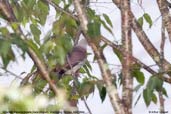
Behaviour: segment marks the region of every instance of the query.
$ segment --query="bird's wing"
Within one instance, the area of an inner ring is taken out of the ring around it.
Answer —
[[[74,47],[72,51],[71,50],[71,54],[70,52],[67,57],[67,61],[63,68],[59,70],[58,69],[58,74],[60,75],[67,74],[65,73],[70,74],[71,74],[71,69],[72,71],[72,72],[76,72],[85,62],[86,57],[87,53],[86,55],[86,49],[83,48],[79,46],[75,46],[77,47]]]
[[[86,58],[86,49],[83,48],[79,46],[75,46],[77,47],[74,47],[71,53],[69,54],[67,64],[72,66],[69,67],[73,66],[72,67],[76,65],[82,61]]]

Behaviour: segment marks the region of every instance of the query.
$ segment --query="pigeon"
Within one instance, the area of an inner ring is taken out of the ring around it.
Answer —
[[[67,75],[71,75],[76,74],[79,69],[85,64],[87,53],[86,54],[87,50],[86,52],[87,48],[87,41],[85,39],[81,39],[76,46],[75,45],[70,53],[69,52],[66,58],[66,62],[62,68],[60,68],[56,69],[57,75],[58,73],[58,78],[60,79],[63,77],[61,76]]]

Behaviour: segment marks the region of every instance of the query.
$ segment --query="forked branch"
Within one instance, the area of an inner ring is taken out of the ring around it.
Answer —
[[[79,0],[73,0],[74,4],[74,6],[78,15],[78,16],[82,29],[84,35],[92,49],[94,53],[97,58],[98,63],[101,71],[104,82],[105,82],[108,94],[113,107],[116,113],[117,114],[125,114],[124,108],[118,95],[118,93],[116,87],[113,85],[112,80],[112,76],[110,70],[107,68],[105,66],[106,63],[105,62],[102,58],[100,52],[96,46],[92,41],[91,43],[91,40],[87,34],[87,25],[88,19],[87,21],[86,13],[82,10],[82,6],[79,2]]]

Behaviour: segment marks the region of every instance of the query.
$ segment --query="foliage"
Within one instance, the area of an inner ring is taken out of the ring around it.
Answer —
[[[56,100],[54,92],[47,86],[47,80],[45,80],[36,65],[33,65],[30,73],[30,77],[25,76],[21,82],[26,81],[23,88],[15,88],[9,89],[0,88],[0,106],[0,111],[7,110],[15,110],[22,111],[37,110],[42,111],[53,110],[59,110],[63,108],[65,103],[73,100],[77,101],[88,97],[94,93],[95,89],[97,89],[102,103],[104,102],[108,92],[105,83],[104,84],[105,79],[101,80],[92,74],[93,70],[91,62],[87,61],[79,70],[79,77],[76,78],[72,75],[64,75],[60,80],[54,70],[56,68],[63,68],[66,62],[66,55],[71,52],[73,47],[78,39],[78,36],[80,27],[80,23],[77,18],[73,5],[72,0],[48,0],[31,0],[9,0],[10,9],[9,12],[4,12],[0,6],[0,57],[1,69],[7,71],[11,64],[18,61],[18,55],[22,57],[24,61],[26,56],[29,52],[29,49],[32,49],[40,60],[44,63],[50,73],[50,77],[57,87],[58,87],[62,94]],[[87,34],[92,42],[103,52],[110,45],[106,43],[101,43],[101,37],[104,29],[112,36],[114,36],[113,29],[115,26],[107,13],[97,14],[99,13],[88,5],[85,9],[88,19],[88,29]],[[142,95],[146,105],[149,106],[151,102],[157,103],[157,93],[160,92],[167,97],[167,92],[163,86],[164,81],[160,76],[152,75],[148,81],[146,86],[143,91],[136,100],[135,105],[137,104]],[[138,63],[134,63],[130,69],[131,76],[133,76],[138,83],[133,89],[136,95],[145,84],[145,75],[142,70],[143,64],[142,66]],[[151,29],[153,22],[151,17],[148,13],[144,13],[137,21],[143,30],[143,23],[146,21]],[[119,73],[116,77],[112,75],[114,85],[119,90],[123,82],[123,74]],[[117,43],[118,48],[113,48],[113,52],[121,63],[124,57],[120,46]],[[53,105],[46,103],[51,101],[51,98],[59,103]],[[47,28],[48,32],[44,32],[44,29],[51,20],[51,25]],[[54,19],[50,20],[49,17],[50,12],[54,14]],[[93,63],[98,59],[95,55]],[[76,94],[72,94],[74,89],[76,89]],[[9,19],[7,14],[12,15]],[[32,87],[28,87],[25,85],[32,85]],[[55,12],[52,12],[52,8],[54,8]],[[89,57],[90,53],[86,55]],[[105,60],[104,56],[101,57]],[[102,70],[108,70],[107,68]],[[44,101],[43,103],[39,101]],[[48,105],[41,105],[46,104]]]
[[[132,76],[134,76],[138,82],[142,85],[144,84],[145,78],[143,72],[139,71],[141,70],[141,67],[139,65],[135,64],[132,66],[132,73],[131,71]]]
[[[43,94],[34,96],[32,92],[32,88],[33,89],[31,86],[27,86],[20,88],[16,87],[18,86],[13,85],[13,86],[9,88],[5,88],[1,87],[0,90],[1,93],[0,98],[0,103],[1,105],[0,110],[1,114],[3,111],[5,114],[6,110],[8,112],[13,111],[14,113],[17,112],[26,112],[24,113],[33,112],[47,112],[45,113],[52,111],[58,111],[62,108],[62,104],[63,105],[65,101],[66,103],[65,99],[62,99],[63,101],[60,102],[60,103],[52,105],[48,104],[51,103],[49,102],[55,100],[59,102],[59,100],[61,100],[61,98],[53,98],[49,99],[48,96],[47,96]],[[61,90],[61,94],[66,94],[63,92]],[[56,108],[53,108],[54,107]]]
[[[148,81],[146,89],[144,89],[143,94],[144,100],[147,106],[149,106],[151,101],[153,101],[156,105],[157,101],[157,98],[154,92],[155,91],[161,92],[160,91],[166,96],[167,96],[167,93],[165,93],[165,89],[163,87],[163,82],[160,78],[155,76],[151,76],[149,80]]]
[[[140,25],[141,26],[143,26],[144,21],[142,20],[144,20],[149,24],[149,28],[151,28],[151,27],[153,23],[153,22],[149,14],[148,13],[144,13],[143,16],[139,17],[138,22]]]

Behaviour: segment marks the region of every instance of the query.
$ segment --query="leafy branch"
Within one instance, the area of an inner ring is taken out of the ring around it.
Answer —
[[[106,85],[107,91],[109,95],[110,100],[114,109],[115,109],[116,113],[117,114],[125,114],[124,107],[123,107],[119,97],[118,94],[116,87],[112,84],[112,80],[110,70],[105,68],[105,62],[96,46],[91,40],[91,39],[87,34],[87,25],[88,20],[86,16],[86,14],[82,9],[82,7],[78,0],[74,0],[73,3],[74,1],[74,6],[78,15],[79,20],[82,28],[83,33],[89,44],[93,50],[94,54],[96,55],[99,66],[104,80]]]
[[[42,75],[47,81],[52,89],[56,95],[58,95],[58,91],[56,85],[51,81],[48,70],[46,68],[44,63],[42,62],[44,61],[41,61],[33,50],[29,47],[28,48],[28,53],[36,65]],[[4,16],[5,14],[9,21],[11,22],[17,22],[17,20],[13,12],[12,8],[9,3],[9,1],[0,1],[1,11],[2,9]],[[24,35],[21,28],[19,26],[18,30],[18,34],[22,37],[20,38],[25,41],[26,40],[26,36],[24,36]]]

